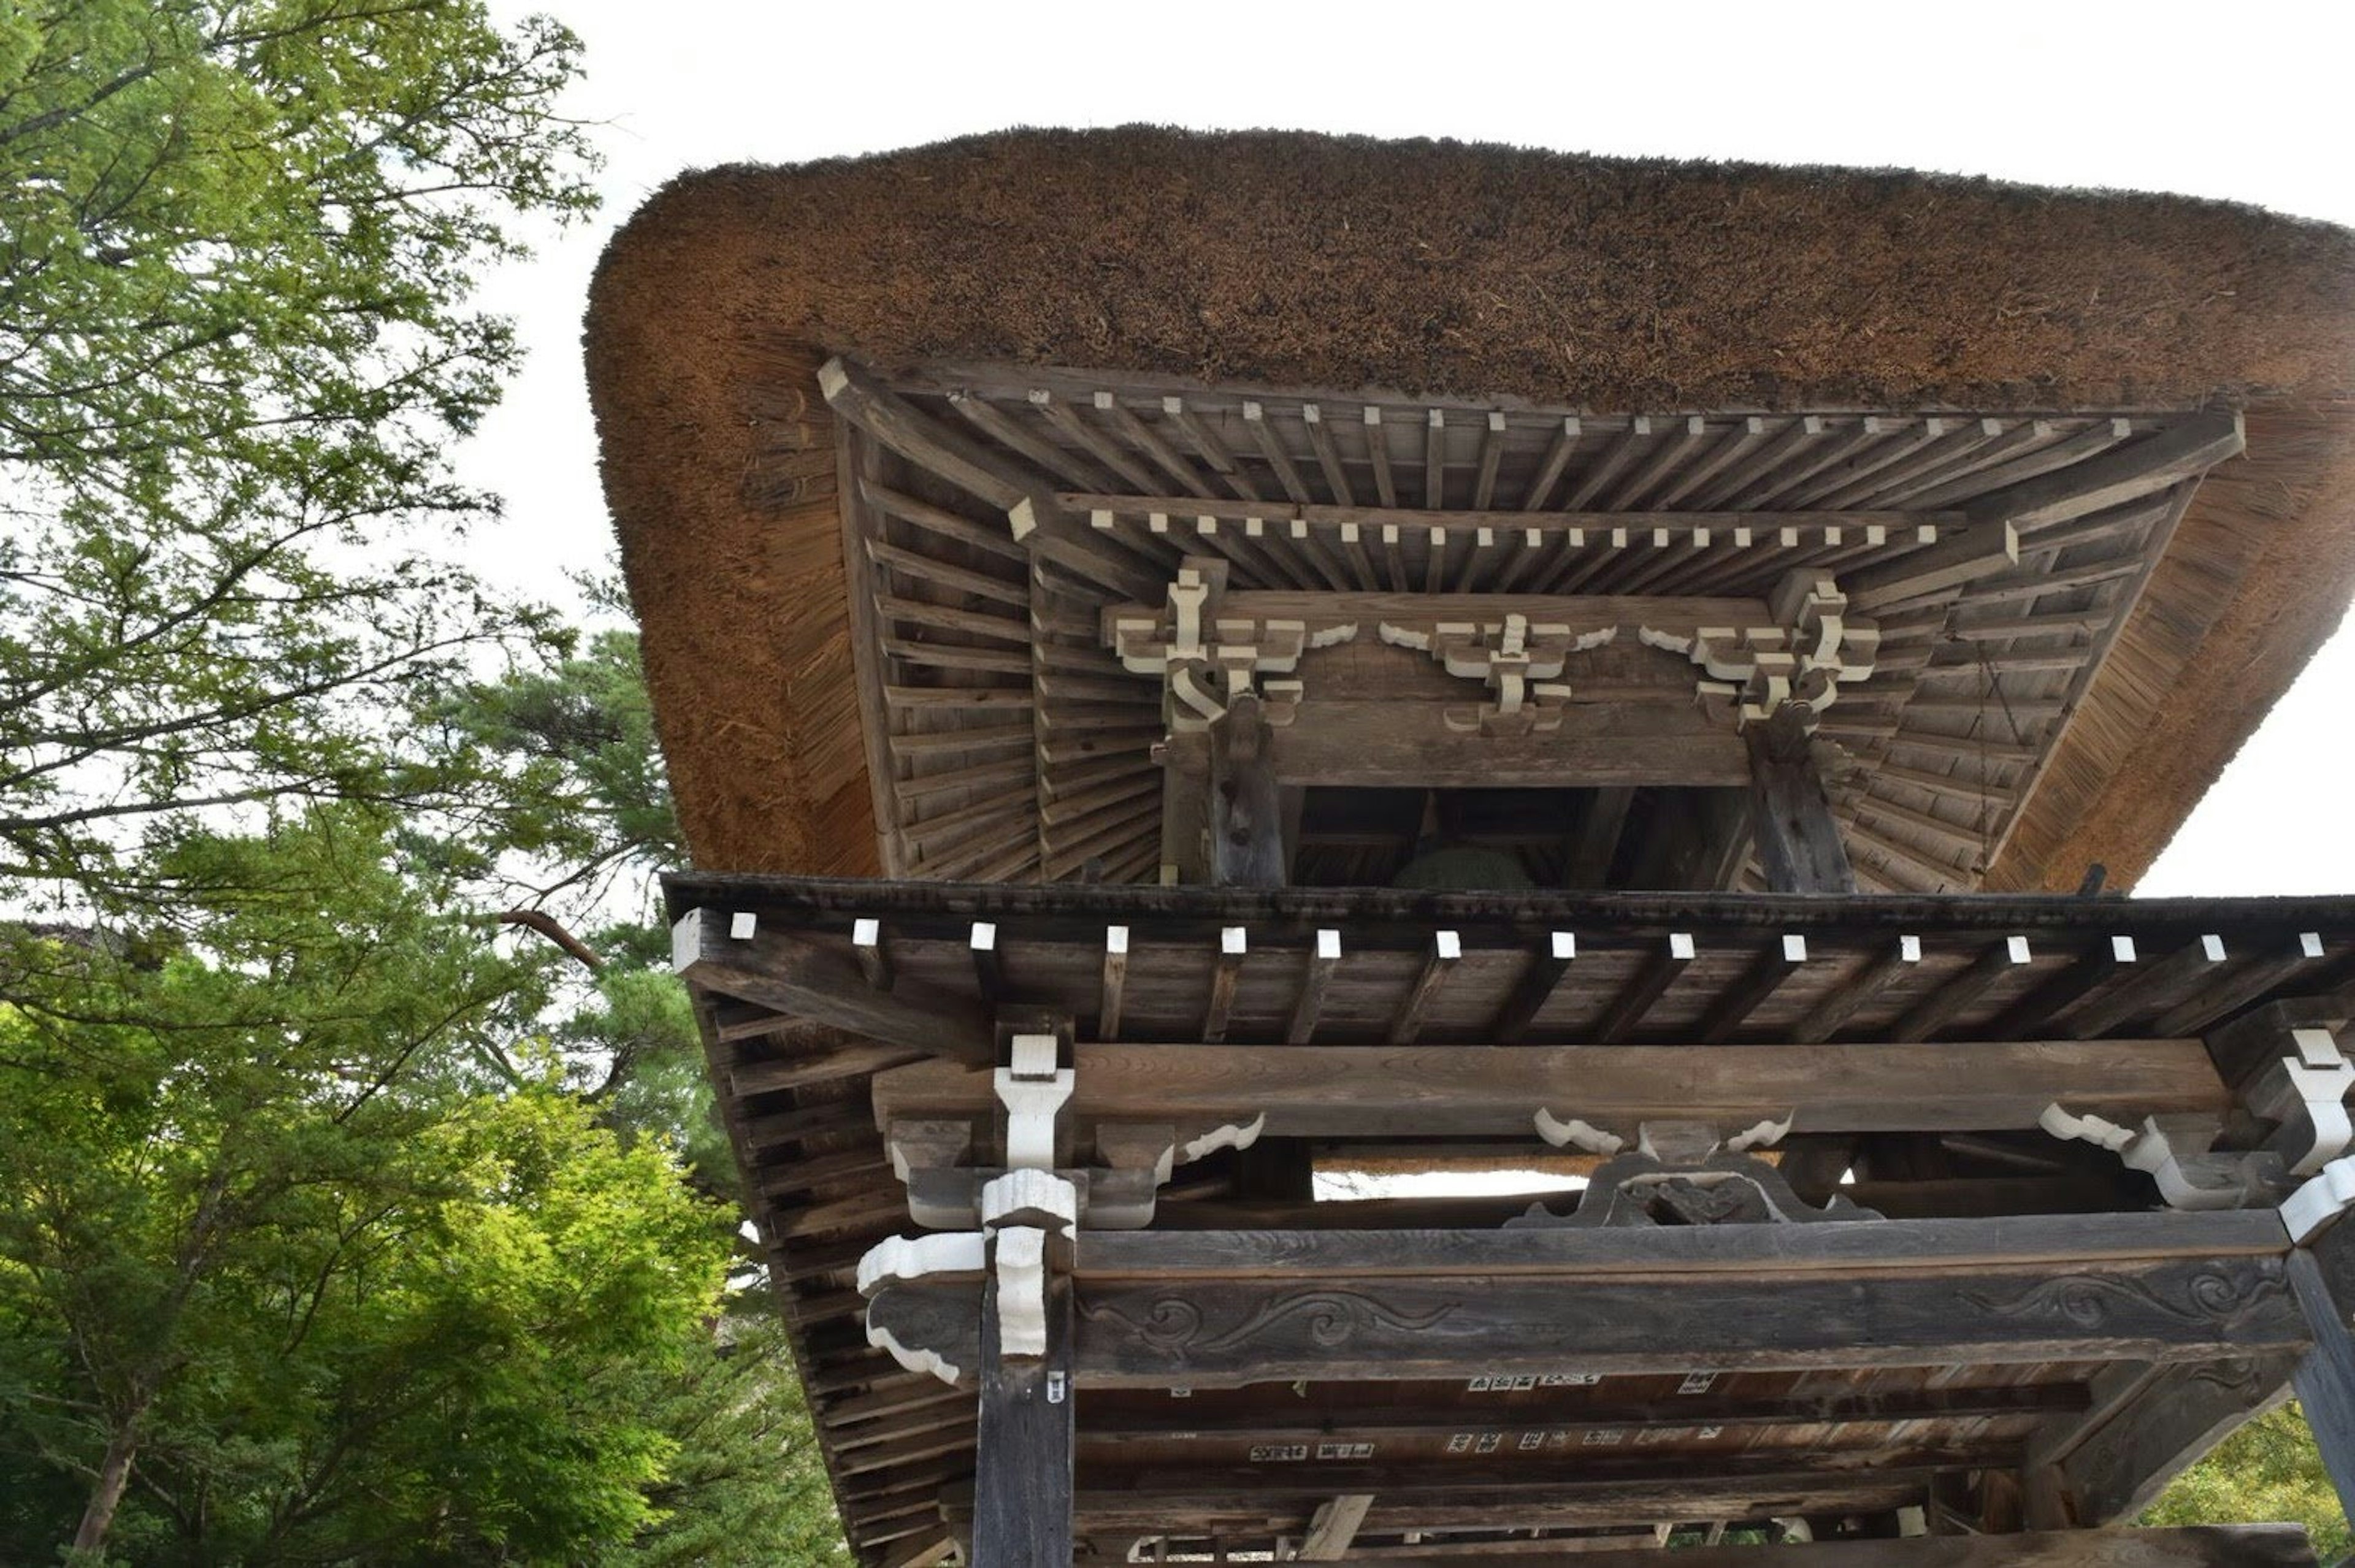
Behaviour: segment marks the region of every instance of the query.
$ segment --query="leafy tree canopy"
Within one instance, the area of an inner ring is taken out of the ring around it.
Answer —
[[[385,726],[453,676],[470,646],[545,627],[543,617],[499,603],[427,548],[496,507],[450,481],[440,453],[488,407],[517,355],[508,326],[466,304],[481,268],[518,250],[509,226],[518,214],[586,211],[589,147],[552,102],[578,69],[577,40],[545,18],[504,34],[472,0],[59,0],[0,13],[0,887],[48,887],[60,900],[170,896],[125,846],[182,827],[191,808],[292,797],[443,799],[462,782]]]

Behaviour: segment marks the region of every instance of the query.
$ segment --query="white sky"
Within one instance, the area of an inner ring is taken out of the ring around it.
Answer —
[[[486,574],[555,597],[563,571],[597,566],[610,544],[577,346],[588,278],[608,232],[679,170],[729,162],[789,163],[900,147],[1016,124],[1106,125],[1143,121],[1201,128],[1271,127],[1487,141],[1605,154],[1919,167],[2040,183],[2189,192],[2355,225],[2355,141],[2347,112],[2355,7],[2342,5],[1917,6],[1807,5],[834,5],[567,0],[532,6],[492,0],[501,16],[551,9],[587,41],[588,75],[570,108],[602,124],[604,211],[494,281],[485,303],[516,316],[533,357],[506,402],[460,457],[466,476],[507,496],[508,520],[474,541]],[[2355,682],[2355,633],[2341,631],[2261,729],[2140,887],[2146,894],[2355,891],[2355,836],[2345,805],[2355,761],[2345,694]]]

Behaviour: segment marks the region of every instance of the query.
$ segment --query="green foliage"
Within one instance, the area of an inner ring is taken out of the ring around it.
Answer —
[[[2307,1527],[2320,1562],[2336,1562],[2355,1548],[2355,1541],[2301,1409],[2293,1402],[2252,1419],[2170,1485],[2140,1521],[2154,1526],[2292,1521]]]
[[[460,792],[440,760],[404,748],[385,721],[452,682],[469,646],[545,629],[540,617],[491,601],[461,571],[397,541],[421,524],[457,527],[495,508],[450,482],[440,454],[492,401],[517,353],[506,325],[466,306],[479,268],[518,249],[505,226],[515,213],[585,211],[587,146],[550,104],[577,69],[577,41],[544,18],[504,35],[473,0],[62,0],[0,15],[0,892],[47,884],[68,904],[86,896],[172,897],[125,846],[202,806],[298,797],[427,801]]]

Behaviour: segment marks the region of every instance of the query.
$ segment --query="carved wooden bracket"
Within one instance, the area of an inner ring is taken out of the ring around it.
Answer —
[[[1380,623],[1378,632],[1385,644],[1427,652],[1453,677],[1483,682],[1494,695],[1487,703],[1448,709],[1444,717],[1451,731],[1488,735],[1521,735],[1560,728],[1561,704],[1572,690],[1560,680],[1571,655],[1609,644],[1616,635],[1616,626],[1578,635],[1569,625],[1530,622],[1523,613],[1509,613],[1499,622]]]
[[[1735,699],[1742,726],[1763,721],[1787,705],[1804,709],[1809,728],[1832,703],[1841,684],[1861,681],[1872,675],[1881,638],[1877,622],[1848,613],[1848,600],[1830,575],[1803,571],[1791,573],[1779,583],[1768,602],[1772,624],[1764,626],[1700,628],[1689,636],[1647,627],[1638,628],[1643,644],[1685,656],[1704,671],[1700,692]]]
[[[2265,1147],[2280,1155],[2293,1177],[2311,1177],[2348,1152],[2355,1138],[2346,1101],[2355,1087],[2355,1066],[2341,1052],[2330,1030],[2318,1028],[2294,1028],[2290,1031],[2295,1055],[2280,1058],[2249,1087],[2246,1098],[2251,1110],[2281,1125]]]
[[[1237,697],[1257,689],[1269,724],[1289,723],[1299,697],[1298,682],[1260,680],[1263,676],[1291,673],[1305,650],[1349,642],[1358,632],[1354,624],[1321,628],[1312,633],[1304,620],[1222,616],[1219,612],[1225,583],[1224,562],[1188,561],[1169,588],[1167,610],[1151,617],[1122,615],[1112,622],[1109,641],[1124,667],[1134,674],[1160,675],[1165,681],[1164,719],[1173,733],[1206,731]]]
[[[2127,1128],[2095,1115],[2075,1115],[2055,1103],[2040,1118],[2043,1128],[2053,1136],[2087,1142],[2114,1152],[2127,1168],[2149,1173],[2170,1208],[2186,1211],[2237,1208],[2274,1200],[2280,1185],[2281,1167],[2278,1158],[2265,1154],[2214,1154],[2208,1151],[2220,1128],[2215,1118],[2201,1116],[2147,1117],[2139,1129]]]
[[[1740,1153],[1666,1160],[1636,1152],[1609,1159],[1593,1173],[1576,1207],[1567,1215],[1555,1214],[1540,1202],[1505,1224],[1507,1229],[1588,1228],[1693,1224],[1798,1223],[1880,1219],[1880,1215],[1837,1194],[1820,1209],[1798,1198],[1774,1166]]]

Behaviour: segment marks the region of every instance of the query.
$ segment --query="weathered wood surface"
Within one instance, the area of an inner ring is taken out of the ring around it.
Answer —
[[[1763,721],[1751,723],[1742,732],[1751,760],[1752,810],[1757,851],[1769,891],[1798,893],[1855,893],[1857,881],[1816,764],[1803,708],[1787,704]]]
[[[2337,1296],[2313,1253],[2300,1247],[2288,1258],[2288,1278],[2313,1339],[2312,1349],[2297,1367],[2292,1381],[2343,1509],[2351,1517],[2355,1517],[2355,1339],[2349,1334],[2349,1306]]]
[[[2104,1360],[2191,1361],[2303,1349],[2311,1333],[2285,1282],[2286,1237],[2266,1212],[1538,1232],[1212,1233],[1083,1236],[1075,1271],[1075,1373],[1087,1387],[1219,1387],[1295,1379],[1381,1381],[1476,1376],[1496,1369],[1608,1374]],[[884,1287],[869,1304],[869,1322],[969,1367],[979,1332],[971,1288],[921,1283]]]
[[[1210,843],[1210,876],[1215,884],[1277,888],[1288,880],[1272,731],[1258,698],[1247,694],[1237,698],[1224,715],[1209,726],[1209,805],[1207,815]]]
[[[1081,1119],[1180,1119],[1245,1123],[1264,1113],[1267,1135],[1284,1136],[1487,1136],[1531,1133],[1539,1108],[1606,1126],[1652,1120],[1704,1120],[1736,1128],[1796,1115],[1796,1132],[1985,1130],[2033,1127],[2053,1102],[2115,1118],[2229,1109],[2229,1100],[2198,1040],[1822,1046],[1802,1051],[1776,1046],[1314,1046],[1107,1045],[1083,1042],[1075,1047],[1076,1089],[1071,1111]],[[988,1073],[926,1061],[879,1072],[873,1089],[878,1121],[987,1115],[994,1104]]]
[[[1563,705],[1558,727],[1525,735],[1469,737],[1448,723],[1449,707],[1479,701],[1481,689],[1467,683],[1452,703],[1318,698],[1302,702],[1292,722],[1275,733],[1273,750],[1277,775],[1286,784],[1365,787],[1404,785],[1436,788],[1596,787],[1649,784],[1742,787],[1750,780],[1747,752],[1728,713],[1709,711],[1691,702],[1575,700]]]
[[[2247,1418],[2280,1398],[2297,1360],[2295,1354],[2224,1358],[2212,1361],[2157,1369],[2111,1411],[2093,1413],[2106,1417],[2073,1442],[2058,1462],[2079,1522],[2094,1526],[2131,1520],[2150,1505],[2168,1483]]]
[[[1071,1561],[1073,1536],[1074,1432],[1072,1301],[1069,1283],[1049,1270],[1046,1356],[1008,1360],[999,1355],[995,1275],[984,1284],[977,1328],[979,1414],[973,1539],[975,1568],[1026,1568]]]
[[[2007,1535],[1913,1537],[1891,1540],[1812,1542],[1765,1547],[1721,1546],[1684,1549],[1665,1560],[1654,1550],[1580,1551],[1567,1560],[1582,1568],[2311,1568],[2317,1560],[2304,1528],[2296,1525],[2190,1526],[2161,1530],[2061,1531]],[[1420,1557],[1385,1553],[1378,1560],[1394,1568],[1453,1568],[1462,1558]],[[1378,1561],[1352,1556],[1342,1561]]]

